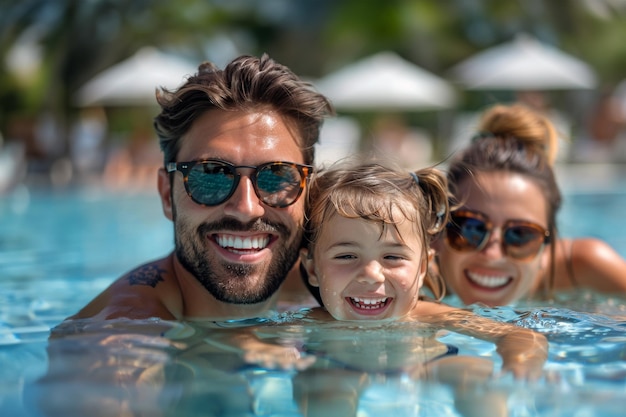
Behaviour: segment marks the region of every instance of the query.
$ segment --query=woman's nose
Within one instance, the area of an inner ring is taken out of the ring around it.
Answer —
[[[481,251],[484,255],[494,259],[501,258],[507,256],[503,250],[502,241],[502,233],[500,227],[495,227],[491,232],[489,236],[486,244]]]

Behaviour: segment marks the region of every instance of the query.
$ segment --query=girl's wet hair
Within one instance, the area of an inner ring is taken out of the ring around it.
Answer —
[[[487,110],[482,117],[476,134],[469,145],[451,160],[448,170],[448,180],[451,192],[458,199],[450,203],[455,205],[462,204],[457,189],[464,181],[472,181],[476,174],[482,172],[509,172],[523,175],[540,187],[549,208],[547,214],[548,229],[552,237],[556,237],[556,215],[561,205],[562,199],[553,168],[558,150],[558,135],[554,126],[547,117],[521,104],[511,105],[496,105]],[[554,266],[552,261],[551,270],[551,279],[548,285],[548,291],[553,287],[554,273]],[[551,245],[551,253],[553,259],[555,245]]]
[[[397,227],[398,223],[407,220],[413,223],[415,230],[423,244],[421,258],[428,260],[430,244],[448,222],[448,204],[449,198],[445,174],[433,167],[426,168],[411,172],[396,167],[387,161],[365,160],[359,158],[354,160],[345,160],[315,174],[308,188],[305,206],[306,215],[304,244],[308,249],[310,254],[314,254],[315,246],[324,224],[334,215],[355,219],[363,219],[379,223],[383,234],[385,227]],[[437,300],[441,299],[445,294],[445,286],[440,276],[429,271],[424,282]],[[321,305],[318,288],[308,285],[308,280],[303,276],[306,284]]]

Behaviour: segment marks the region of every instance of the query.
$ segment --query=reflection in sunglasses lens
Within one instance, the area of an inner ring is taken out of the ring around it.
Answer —
[[[218,168],[214,166],[211,167],[205,166],[203,170],[202,165],[196,165],[189,171],[188,182],[189,191],[195,199],[205,204],[213,205],[227,199],[231,193],[235,181],[232,174],[225,172],[224,167]]]

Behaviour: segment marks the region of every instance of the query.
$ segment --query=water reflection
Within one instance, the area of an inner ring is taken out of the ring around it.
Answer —
[[[333,326],[328,329],[310,329],[286,326],[274,335],[277,344],[308,344],[320,362],[306,370],[284,369],[266,369],[248,364],[242,352],[215,341],[238,337],[244,328],[250,328],[251,320],[239,326],[209,323],[194,325],[160,321],[137,321],[117,320],[104,323],[78,322],[56,328],[48,344],[49,364],[46,374],[35,383],[29,393],[36,412],[44,416],[79,415],[104,416],[120,415],[137,416],[237,415],[354,416],[367,406],[399,408],[398,400],[372,404],[372,388],[376,386],[402,386],[404,392],[419,390],[438,392],[440,399],[432,404],[454,406],[453,387],[459,400],[456,404],[468,408],[484,390],[477,391],[479,385],[466,384],[455,386],[431,382],[427,371],[419,375],[403,372],[401,368],[416,369],[410,362],[425,363],[448,352],[448,347],[440,343],[415,344],[415,339],[431,340],[432,330],[418,324],[410,328],[353,325]],[[464,382],[486,370],[456,365],[458,372],[468,372]],[[407,405],[406,400],[415,396],[408,395],[401,403],[416,411],[422,408],[418,403]],[[266,334],[272,328],[258,322],[257,327]],[[428,337],[414,337],[423,330]]]
[[[516,381],[511,376],[498,376],[488,380],[456,387],[423,374],[417,376],[404,371],[411,368],[411,361],[422,363],[446,353],[449,345],[458,347],[458,355],[488,359],[497,367],[501,364],[493,344],[451,332],[437,338],[439,343],[425,342],[433,329],[418,323],[369,323],[331,322],[328,328],[286,325],[284,321],[302,317],[296,314],[280,316],[281,326],[273,328],[273,322],[251,320],[240,322],[189,324],[156,320],[138,321],[119,320],[101,323],[78,322],[57,328],[48,342],[48,368],[42,377],[24,388],[24,404],[33,416],[89,415],[94,416],[189,416],[204,415],[227,416],[381,416],[474,416],[622,416],[626,389],[626,322],[620,317],[579,312],[563,307],[520,307],[484,308],[476,306],[474,311],[492,319],[514,323],[542,332],[550,339],[550,355],[543,377],[534,383]],[[316,364],[305,369],[268,369],[248,363],[241,351],[218,341],[240,334],[245,329],[258,329],[265,338],[281,346],[308,346],[308,354],[317,356]]]

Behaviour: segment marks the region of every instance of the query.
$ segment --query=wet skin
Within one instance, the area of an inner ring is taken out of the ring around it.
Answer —
[[[308,257],[308,252],[304,251],[301,259],[307,268],[311,285],[319,286],[324,306],[336,320],[386,319],[404,317],[415,308],[426,271],[426,260],[422,253],[423,244],[417,237],[413,226],[407,219],[398,225],[398,231],[388,225],[381,235],[381,223],[359,219],[350,219],[335,214],[324,223],[312,257]]]
[[[159,190],[165,215],[175,223],[176,254],[174,268],[185,302],[185,316],[204,316],[211,313],[211,306],[219,307],[222,303],[248,305],[254,310],[262,309],[265,303],[273,301],[280,285],[297,259],[303,219],[303,198],[287,208],[272,208],[262,203],[256,195],[249,177],[251,169],[239,169],[242,177],[234,194],[225,203],[210,207],[197,204],[186,193],[181,172],[174,172],[170,186],[169,174],[162,169],[159,174]],[[177,158],[178,162],[208,159],[219,159],[238,165],[254,166],[271,161],[286,161],[304,163],[295,132],[284,118],[272,111],[251,112],[211,110],[198,118],[184,137]]]

